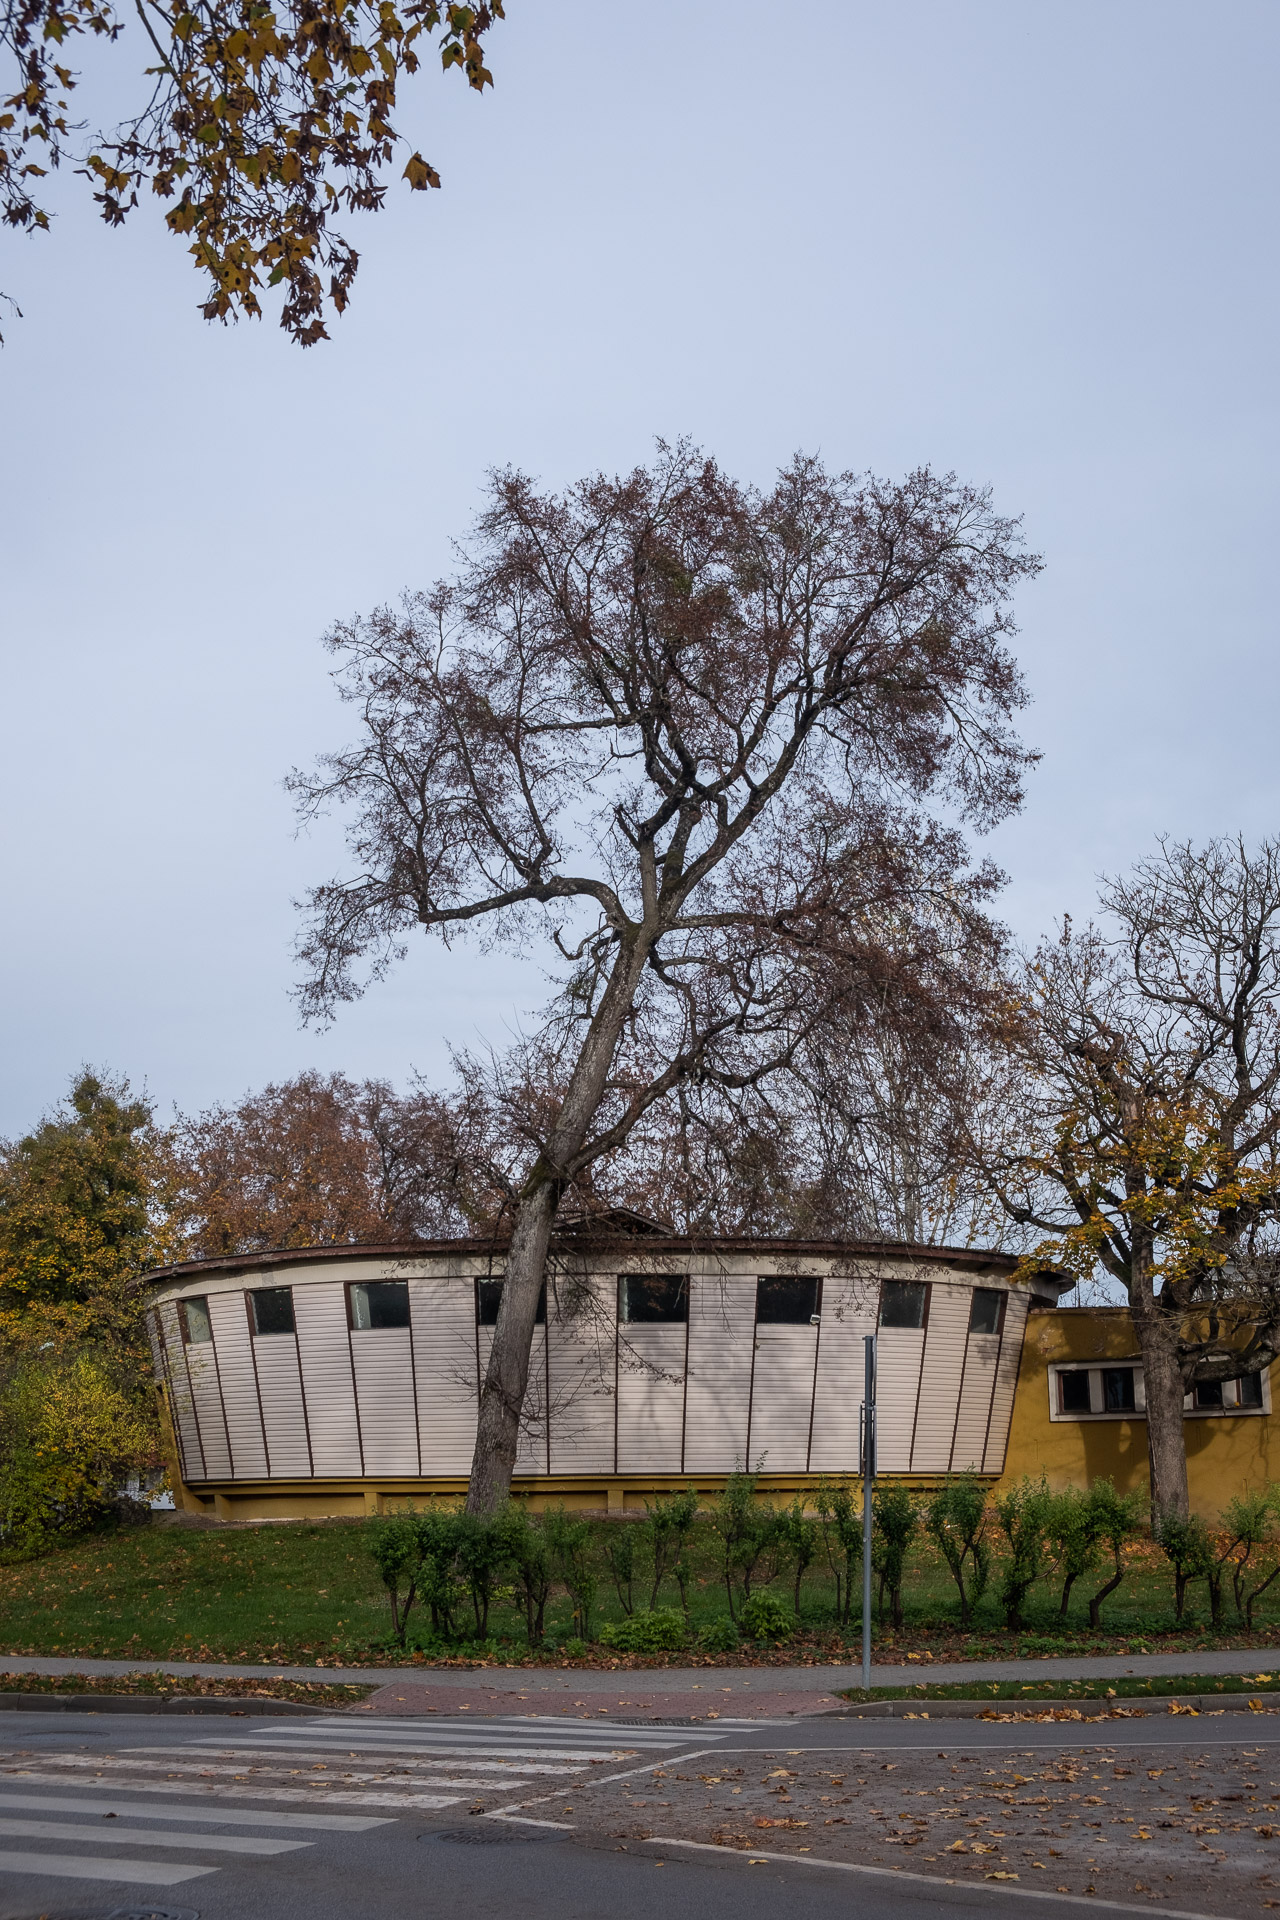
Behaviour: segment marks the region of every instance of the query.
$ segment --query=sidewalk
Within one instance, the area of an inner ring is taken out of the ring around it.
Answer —
[[[669,1668],[636,1671],[542,1667],[437,1668],[420,1665],[397,1667],[252,1665],[163,1661],[51,1658],[0,1654],[0,1691],[4,1674],[121,1676],[138,1672],[209,1678],[265,1679],[405,1686],[431,1696],[434,1710],[464,1710],[462,1695],[508,1702],[513,1711],[552,1711],[608,1699],[612,1711],[623,1701],[696,1695],[727,1715],[756,1710],[758,1696],[802,1696],[813,1701],[807,1711],[833,1706],[835,1691],[861,1685],[860,1666]],[[1062,1682],[1138,1677],[1272,1674],[1280,1680],[1280,1647],[1270,1652],[1255,1650],[946,1663],[942,1662],[876,1663],[872,1670],[872,1685],[910,1688],[919,1683]],[[446,1709],[438,1704],[442,1695],[452,1700]]]

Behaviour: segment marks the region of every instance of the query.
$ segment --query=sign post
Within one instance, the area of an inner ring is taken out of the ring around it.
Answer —
[[[863,1495],[863,1590],[862,1613],[862,1689],[869,1693],[871,1681],[871,1623],[873,1492],[876,1470],[876,1335],[864,1335],[865,1373],[861,1428]]]

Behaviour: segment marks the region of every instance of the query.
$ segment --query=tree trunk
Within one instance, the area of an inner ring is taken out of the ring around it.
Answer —
[[[482,1391],[466,1511],[482,1515],[496,1511],[509,1496],[528,1375],[538,1299],[542,1289],[551,1234],[565,1171],[581,1148],[602,1102],[618,1042],[648,958],[654,929],[638,931],[622,942],[603,994],[586,1032],[555,1126],[517,1204],[494,1338]]]
[[[1174,1317],[1154,1307],[1149,1314],[1135,1313],[1134,1319],[1143,1365],[1153,1522],[1166,1513],[1184,1519],[1190,1515],[1183,1418],[1184,1388],[1176,1351],[1178,1332]]]
[[[553,1180],[543,1177],[520,1200],[508,1254],[496,1327],[480,1401],[477,1432],[466,1511],[483,1515],[497,1510],[508,1496],[519,1440],[519,1425],[528,1379],[532,1342],[557,1196]]]

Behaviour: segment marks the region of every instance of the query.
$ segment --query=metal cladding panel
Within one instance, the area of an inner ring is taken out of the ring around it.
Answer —
[[[543,1325],[535,1325],[530,1355],[529,1373],[518,1438],[515,1472],[522,1477],[544,1475],[548,1472],[547,1407],[547,1328]],[[493,1327],[480,1327],[476,1332],[479,1372],[479,1387],[483,1385],[494,1338]]]
[[[984,1464],[985,1472],[1001,1472],[1003,1468],[1027,1313],[1027,1296],[1024,1290],[1011,1291],[1007,1300],[994,1388]]]
[[[725,1473],[746,1467],[748,1414],[751,1385],[756,1284],[754,1278],[713,1275],[690,1277],[688,1376],[686,1390],[684,1473]]]
[[[904,1473],[910,1470],[911,1444],[915,1420],[925,1334],[923,1329],[881,1327],[877,1330],[877,1467],[880,1472]]]
[[[755,1359],[747,1448],[751,1470],[770,1473],[806,1471],[819,1329],[815,1325],[756,1325],[755,1330]]]
[[[949,1465],[951,1472],[982,1471],[985,1454],[997,1359],[1001,1344],[1000,1335],[993,1333],[970,1333],[964,1351],[963,1378],[958,1397],[958,1407]]]
[[[686,1340],[686,1324],[627,1323],[618,1326],[617,1408],[617,1471],[621,1473],[646,1473],[679,1474],[682,1470]]]
[[[401,1327],[352,1330],[350,1334],[352,1360],[356,1385],[365,1474],[417,1475],[420,1471],[414,1381],[414,1367],[410,1329]]]
[[[474,1448],[477,1412],[475,1299],[473,1281],[462,1278],[425,1279],[417,1276],[409,1281],[418,1402],[418,1430],[423,1474],[454,1475],[468,1472]]]
[[[922,1374],[910,1464],[912,1472],[945,1472],[949,1469],[972,1297],[972,1288],[933,1281],[924,1348]]]
[[[208,1381],[214,1398],[219,1382],[229,1437],[231,1457],[230,1471],[236,1479],[265,1478],[269,1472],[245,1298],[241,1291],[208,1294],[209,1310],[217,1356],[216,1380],[212,1363],[208,1368]],[[196,1388],[202,1435],[208,1431],[205,1409],[212,1399]],[[206,1463],[215,1478],[217,1473],[206,1445]],[[188,1347],[189,1364],[195,1352],[204,1350]]]
[[[164,1361],[165,1374],[169,1385],[171,1410],[183,1479],[188,1482],[207,1478],[194,1395],[186,1367],[177,1304],[169,1300],[157,1308],[153,1316]],[[219,1409],[217,1431],[225,1446]]]
[[[293,1303],[302,1383],[310,1426],[313,1472],[318,1476],[361,1476],[363,1469],[348,1333],[346,1294],[342,1283],[322,1282],[293,1286]]]
[[[235,1452],[229,1441],[229,1420],[224,1417],[218,1362],[211,1342],[187,1347],[186,1357],[193,1402],[200,1433],[200,1446],[207,1478],[231,1477],[235,1469]]]
[[[810,1465],[810,1471],[853,1476],[860,1471],[860,1414],[864,1395],[865,1365],[864,1337],[876,1331],[879,1281],[831,1277],[824,1281]]]
[[[570,1291],[562,1280],[549,1288],[547,1338],[548,1394],[550,1429],[550,1470],[557,1474],[603,1474],[613,1470],[615,1432],[614,1363],[616,1281],[592,1278],[585,1293],[577,1280]]]
[[[303,1399],[297,1341],[293,1335],[275,1334],[252,1336],[271,1477],[310,1477],[312,1469]]]

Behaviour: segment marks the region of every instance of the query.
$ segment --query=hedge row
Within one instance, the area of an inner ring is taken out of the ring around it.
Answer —
[[[388,1592],[394,1639],[407,1646],[411,1627],[429,1618],[433,1643],[487,1642],[495,1604],[517,1609],[531,1650],[544,1643],[548,1601],[558,1592],[569,1600],[575,1639],[638,1654],[672,1651],[693,1643],[705,1652],[728,1651],[743,1639],[780,1643],[799,1627],[802,1590],[822,1589],[826,1616],[844,1630],[861,1614],[863,1534],[860,1487],[846,1482],[822,1483],[810,1500],[778,1509],[756,1498],[756,1476],[741,1472],[705,1507],[693,1486],[647,1504],[643,1523],[599,1522],[555,1507],[534,1515],[518,1500],[486,1519],[456,1509],[402,1510],[367,1522],[371,1553]],[[1126,1549],[1147,1527],[1141,1498],[1118,1493],[1109,1479],[1059,1492],[1028,1478],[996,1496],[975,1476],[959,1476],[924,1497],[893,1483],[878,1486],[873,1497],[872,1576],[878,1619],[901,1628],[909,1555],[922,1536],[934,1545],[954,1584],[962,1628],[989,1590],[998,1600],[1008,1629],[1019,1629],[1032,1591],[1050,1581],[1064,1620],[1077,1582],[1088,1581],[1089,1625],[1101,1626],[1101,1608],[1126,1577]],[[1182,1620],[1192,1582],[1206,1581],[1212,1622],[1221,1626],[1229,1597],[1240,1624],[1252,1629],[1256,1604],[1280,1574],[1280,1484],[1234,1499],[1215,1533],[1199,1518],[1161,1523],[1152,1530],[1172,1573],[1176,1618]],[[727,1612],[694,1631],[689,1606],[698,1567],[709,1565],[724,1593]],[[599,1625],[601,1592],[613,1590],[622,1618]]]

